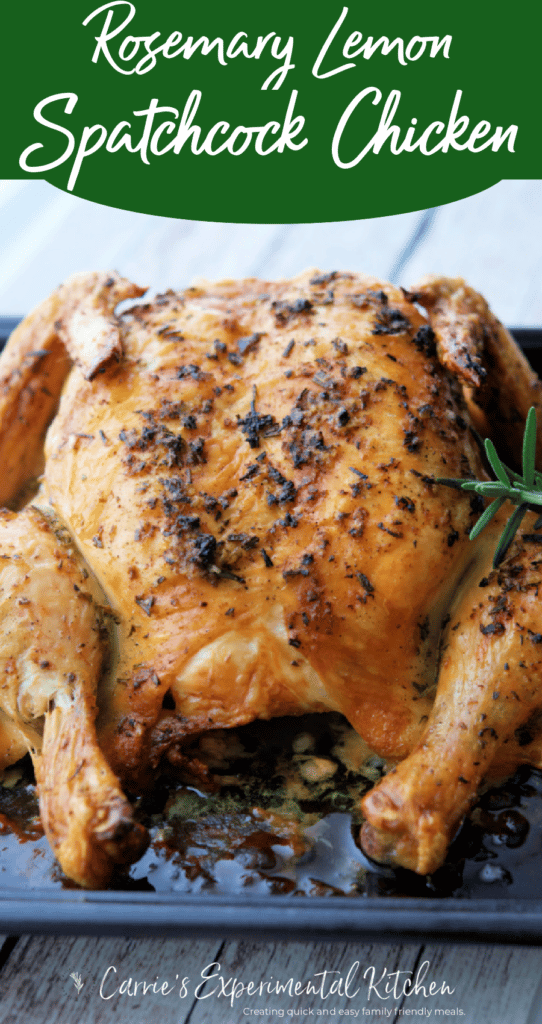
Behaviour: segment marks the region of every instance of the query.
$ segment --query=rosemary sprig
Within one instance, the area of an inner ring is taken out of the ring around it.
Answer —
[[[531,407],[526,419],[523,441],[522,458],[522,475],[518,474],[503,463],[490,439],[484,440],[484,447],[487,458],[496,479],[489,481],[438,478],[436,482],[467,491],[475,492],[485,498],[494,498],[482,514],[470,532],[470,540],[475,539],[488,524],[506,500],[517,506],[509,519],[501,536],[494,555],[493,567],[497,568],[502,562],[527,511],[542,511],[542,474],[535,469],[537,426],[535,407]],[[535,531],[542,528],[542,516],[539,516],[534,526]]]

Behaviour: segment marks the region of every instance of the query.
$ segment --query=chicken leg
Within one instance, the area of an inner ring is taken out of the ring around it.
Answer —
[[[98,745],[94,726],[96,685],[103,666],[105,639],[99,611],[88,590],[88,575],[79,569],[69,540],[55,521],[47,518],[31,505],[18,514],[0,510],[0,679],[0,708],[19,744],[1,751],[6,764],[29,751],[34,764],[43,825],[50,843],[65,873],[84,887],[97,888],[107,885],[115,863],[130,862],[141,854],[148,840],[144,829],[133,821],[132,811]]]
[[[361,843],[368,854],[380,861],[399,864],[422,874],[431,873],[442,863],[448,846],[460,822],[475,800],[480,783],[501,755],[506,761],[507,748],[516,746],[514,733],[542,708],[542,614],[539,595],[542,579],[539,543],[526,533],[516,540],[503,564],[496,570],[490,569],[493,552],[506,518],[503,513],[481,537],[474,562],[448,626],[440,666],[436,698],[424,734],[410,755],[390,771],[361,803],[367,821],[361,828]],[[538,754],[536,746],[529,760],[536,764]]]

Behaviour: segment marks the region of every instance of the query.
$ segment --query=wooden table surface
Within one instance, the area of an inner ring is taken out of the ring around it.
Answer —
[[[207,940],[40,937],[6,937],[0,951],[0,1024],[99,1024],[116,1021],[128,1024],[234,1024],[261,1019],[340,1018],[389,1020],[451,1018],[466,1024],[542,1024],[542,951],[533,947],[409,943],[385,942],[380,944],[291,942],[260,943],[212,938]],[[163,289],[188,285],[195,277],[290,276],[307,266],[364,271],[407,286],[427,272],[463,276],[484,294],[499,317],[511,326],[542,326],[542,181],[505,181],[483,193],[440,209],[366,221],[317,225],[229,225],[171,220],[99,207],[64,194],[41,182],[0,182],[0,314],[23,314],[73,271],[114,268],[139,283]],[[251,996],[245,993],[232,1000],[221,994],[218,979],[196,992],[206,966],[217,963],[210,971],[241,984],[294,980],[305,984],[321,971],[336,972],[327,983],[355,971],[361,991],[354,999],[347,995]],[[427,971],[426,980],[445,992],[425,998],[423,994],[382,998],[382,973]],[[141,984],[133,996],[133,982],[147,981],[147,992]],[[187,978],[185,996],[178,995],[183,978]],[[80,992],[71,975],[80,976]],[[368,990],[372,977],[377,990]],[[166,982],[166,995],[158,990]]]

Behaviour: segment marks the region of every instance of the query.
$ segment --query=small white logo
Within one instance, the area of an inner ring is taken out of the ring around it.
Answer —
[[[70,973],[70,977],[75,985],[78,995],[81,990],[84,984],[85,983],[81,980],[81,976],[75,972]]]

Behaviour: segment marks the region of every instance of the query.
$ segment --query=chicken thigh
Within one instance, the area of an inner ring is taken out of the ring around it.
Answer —
[[[273,716],[339,710],[375,751],[396,766],[366,798],[362,840],[369,853],[426,872],[436,867],[491,762],[506,750],[507,765],[531,756],[513,735],[542,704],[537,655],[537,543],[526,531],[497,574],[491,572],[491,533],[472,544],[467,536],[481,509],[478,499],[435,483],[438,477],[484,476],[472,423],[489,435],[505,421],[508,450],[514,457],[526,410],[540,403],[539,383],[482,298],[458,281],[428,279],[410,294],[359,275],[311,272],[290,281],[206,283],[115,311],[120,300],[141,295],[141,290],[112,274],[81,275],[70,280],[15,331],[0,361],[0,458],[4,467],[0,500],[22,510],[5,514],[0,556],[13,559],[17,535],[34,562],[0,583],[10,625],[3,631],[0,658],[19,673],[0,703],[4,765],[33,750],[42,809],[64,871],[86,886],[104,885],[113,864],[138,856],[145,839],[130,819],[119,787],[144,788],[165,760],[197,775],[205,770],[188,753],[190,736]],[[17,606],[19,586],[34,573],[50,581],[53,609],[45,586],[31,599],[58,624],[56,677],[52,682],[49,654],[25,668],[33,644],[31,617]],[[76,777],[87,800],[77,836],[69,821]],[[69,537],[70,563],[43,543],[44,529]],[[75,718],[90,753],[62,757]],[[99,850],[99,870],[76,849]],[[40,477],[30,505],[24,487],[31,476]],[[85,643],[86,671],[78,663],[77,643]],[[94,692],[101,710],[94,733]],[[87,582],[64,585],[79,572]]]

